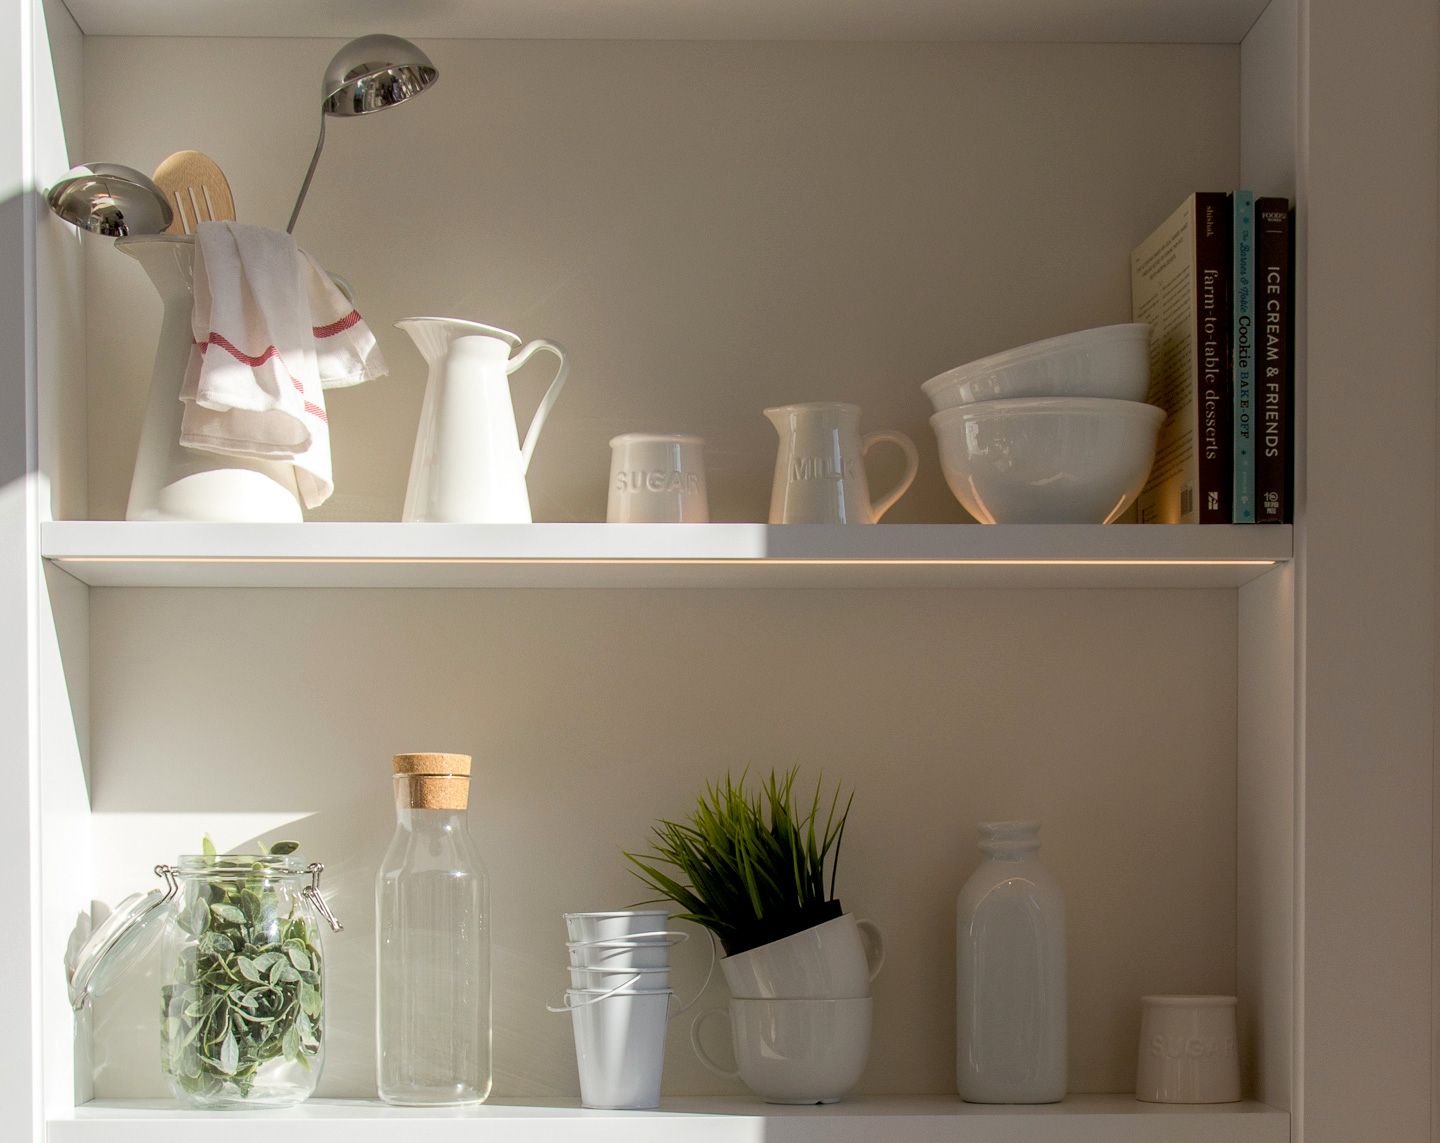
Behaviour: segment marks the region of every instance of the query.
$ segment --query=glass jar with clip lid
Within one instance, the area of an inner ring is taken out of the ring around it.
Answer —
[[[321,863],[303,864],[295,858],[296,843],[279,842],[263,854],[206,854],[181,856],[175,865],[155,866],[166,887],[128,898],[92,935],[80,952],[70,983],[71,1002],[77,1011],[119,971],[136,960],[162,936],[161,1065],[174,1097],[184,1106],[196,1108],[279,1107],[299,1103],[314,1091],[324,1060],[324,959],[317,916],[338,932],[342,927],[320,894]]]

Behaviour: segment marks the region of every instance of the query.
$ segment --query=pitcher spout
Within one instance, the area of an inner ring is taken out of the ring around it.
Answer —
[[[520,345],[522,339],[511,332],[484,324],[461,319],[432,317],[414,317],[395,322],[395,326],[409,335],[427,362],[433,364],[444,359],[455,339],[462,337],[482,337],[495,339],[503,344],[503,358]]]

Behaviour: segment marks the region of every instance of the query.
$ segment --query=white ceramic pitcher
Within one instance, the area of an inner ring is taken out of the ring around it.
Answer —
[[[769,517],[769,523],[874,524],[910,486],[918,470],[918,452],[909,437],[895,430],[874,431],[862,437],[859,432],[860,407],[834,401],[783,406],[764,410],[780,436]],[[874,444],[884,441],[894,444],[905,454],[906,470],[897,486],[872,503],[864,467],[864,456]]]
[[[417,317],[395,323],[409,334],[428,363],[428,376],[402,517],[406,522],[485,523],[529,523],[532,519],[525,478],[538,436],[568,376],[568,360],[564,350],[553,342],[535,339],[522,347],[518,335],[487,325],[458,319]],[[555,354],[560,366],[530,423],[523,444],[519,443],[508,378],[539,350]]]

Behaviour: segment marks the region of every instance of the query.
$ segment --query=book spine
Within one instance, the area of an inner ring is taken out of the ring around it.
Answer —
[[[1231,518],[1232,434],[1232,403],[1230,379],[1231,330],[1229,299],[1232,257],[1229,195],[1223,193],[1200,192],[1195,195],[1195,262],[1199,367],[1197,392],[1199,415],[1198,465],[1199,523],[1229,523]]]
[[[1257,523],[1290,523],[1292,514],[1291,470],[1293,446],[1293,317],[1292,220],[1286,198],[1263,198],[1256,201],[1256,309],[1257,313],[1256,366],[1255,498]]]
[[[1255,523],[1254,384],[1255,341],[1254,280],[1254,196],[1252,192],[1236,190],[1233,195],[1232,235],[1233,241],[1232,314],[1232,428],[1233,450],[1232,485],[1232,523]]]

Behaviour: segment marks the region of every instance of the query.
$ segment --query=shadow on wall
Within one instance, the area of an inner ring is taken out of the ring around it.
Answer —
[[[27,213],[48,209],[37,191],[16,194],[0,203],[0,292],[0,411],[0,496],[19,495],[23,478],[37,470],[34,410],[28,399],[28,379],[33,368],[33,295],[28,278],[25,235]]]

